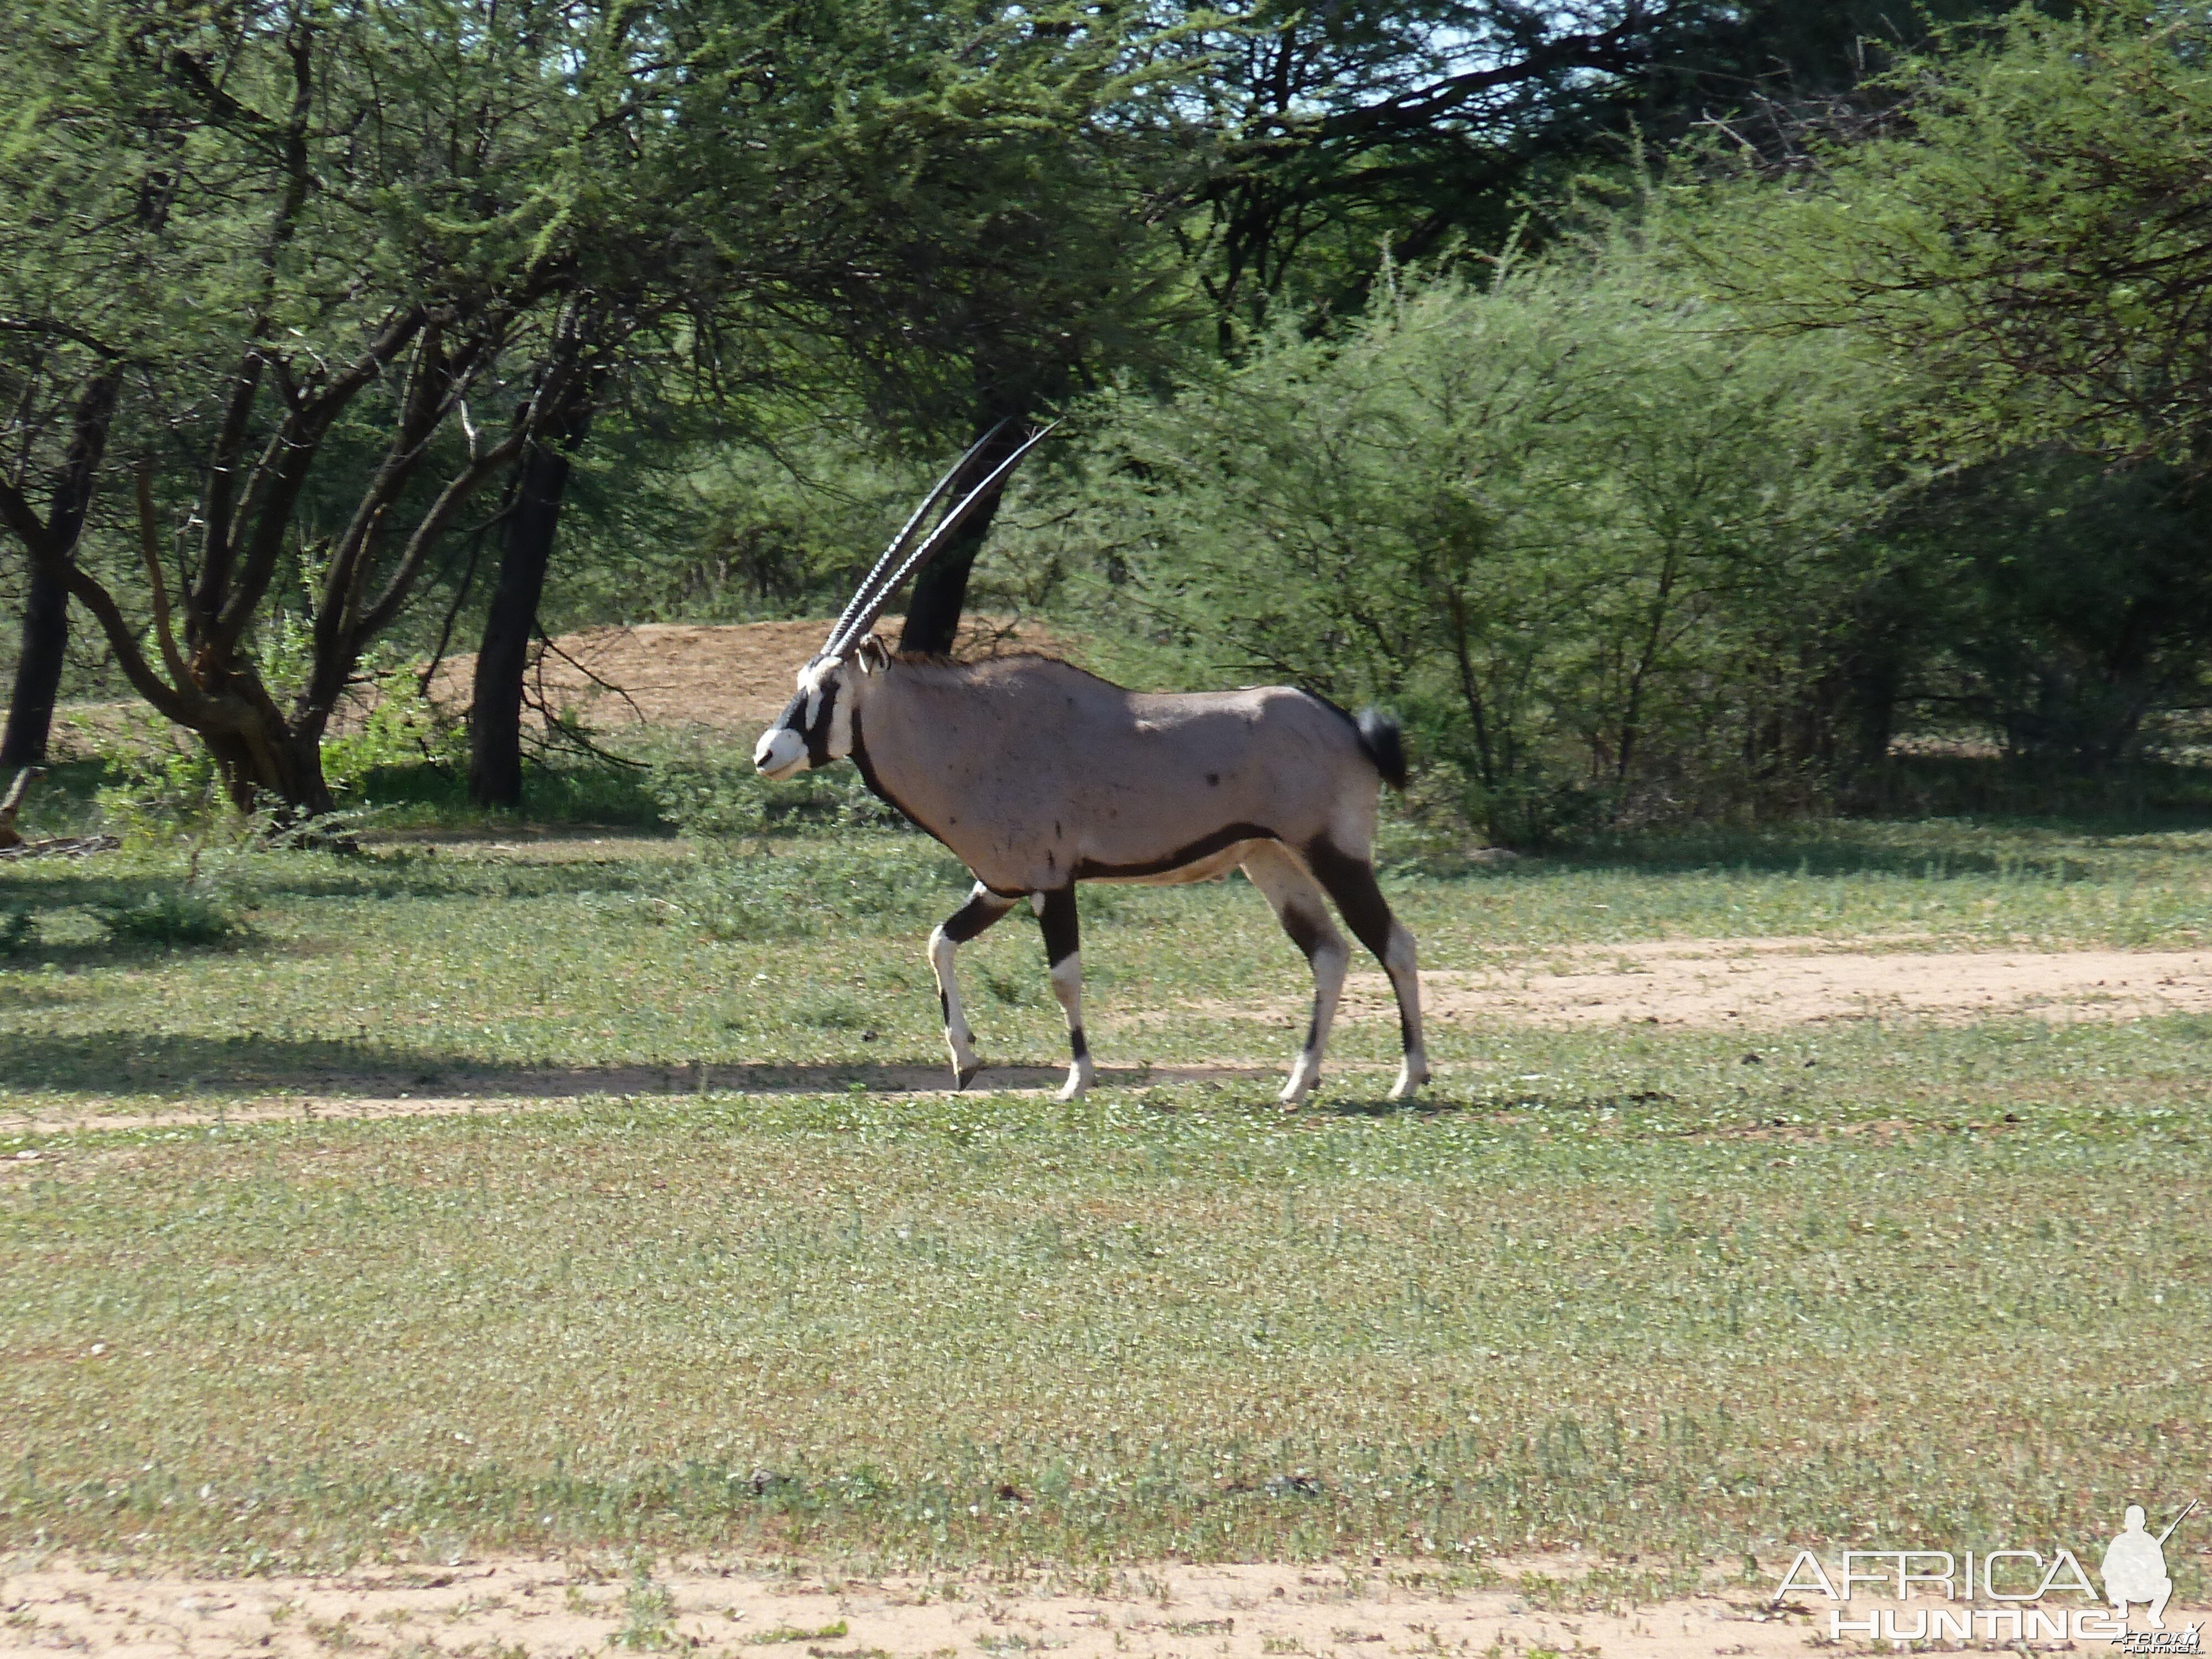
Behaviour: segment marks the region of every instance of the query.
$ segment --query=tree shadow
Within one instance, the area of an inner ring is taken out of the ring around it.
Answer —
[[[1500,882],[1548,878],[1575,872],[1621,872],[1645,876],[1793,876],[1813,879],[1878,875],[1933,881],[1966,877],[2005,876],[2055,881],[2092,880],[2098,868],[2076,851],[1970,844],[1964,837],[1978,830],[1985,835],[1999,826],[1955,826],[1900,842],[1893,831],[1858,836],[1831,828],[1787,832],[1637,836],[1577,845],[1533,858],[1425,873],[1470,881]]]
[[[106,1030],[63,1036],[0,1033],[0,1077],[26,1093],[252,1098],[276,1095],[378,1101],[696,1095],[713,1091],[805,1094],[951,1092],[953,1075],[944,1063],[860,1061],[820,1064],[687,1062],[653,1065],[497,1066],[451,1054],[357,1041],[283,1038],[250,1034],[212,1037]],[[1143,1066],[1101,1067],[1097,1086],[1127,1088],[1157,1083],[1257,1079],[1269,1074],[1256,1068]],[[1066,1074],[1058,1065],[988,1066],[969,1084],[967,1091],[1058,1091]]]

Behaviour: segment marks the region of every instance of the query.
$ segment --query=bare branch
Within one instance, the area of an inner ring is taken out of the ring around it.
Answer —
[[[169,593],[163,572],[152,485],[151,463],[142,459],[136,474],[136,496],[142,557],[148,580],[156,636],[165,665],[174,683],[180,687],[191,684],[191,678],[175,641],[171,622]]]

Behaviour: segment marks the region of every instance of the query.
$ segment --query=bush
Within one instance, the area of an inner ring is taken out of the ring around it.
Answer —
[[[207,835],[220,821],[234,814],[214,760],[204,746],[148,709],[136,709],[126,733],[99,741],[95,750],[106,768],[108,781],[97,791],[95,800],[100,819],[126,842],[162,844]]]
[[[1091,449],[1090,499],[1037,549],[1086,572],[1102,615],[1139,617],[1153,639],[1202,659],[1215,676],[1287,678],[1349,703],[1376,697],[1397,706],[1430,769],[1428,795],[1507,841],[1540,840],[1589,824],[1723,810],[1735,800],[1803,794],[1832,741],[1830,629],[1879,562],[1864,533],[1887,501],[1875,428],[1882,388],[1830,340],[1747,337],[1645,252],[1625,241],[1570,259],[1502,266],[1486,284],[1452,275],[1401,283],[1328,338],[1279,333],[1251,359],[1164,405],[1138,395],[1108,401]]]
[[[868,791],[856,768],[842,762],[822,772],[802,772],[792,779],[773,783],[759,776],[744,750],[717,741],[660,735],[636,746],[650,767],[642,781],[664,821],[686,836],[705,838],[739,836],[820,826],[884,828],[904,824],[902,817]]]
[[[215,894],[186,885],[157,888],[135,899],[95,906],[95,914],[113,937],[137,943],[171,945],[214,945],[238,942],[248,934],[242,920],[228,902]]]
[[[36,913],[27,906],[10,905],[0,908],[0,958],[9,957],[28,952],[36,947],[39,936]]]

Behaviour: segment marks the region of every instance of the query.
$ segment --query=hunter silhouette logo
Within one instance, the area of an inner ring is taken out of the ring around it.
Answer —
[[[2130,1506],[2125,1512],[2123,1532],[2109,1545],[2100,1566],[2106,1597],[2124,1621],[2128,1618],[2131,1603],[2148,1604],[2148,1622],[2153,1630],[2164,1630],[2163,1615],[2173,1586],[2166,1568],[2162,1547],[2178,1527],[2198,1504],[2194,1498],[2154,1540],[2145,1530],[2145,1512],[2141,1506]]]
[[[2103,1639],[2129,1653],[2201,1655],[2201,1625],[2168,1632],[2164,1619],[2173,1588],[2163,1550],[2179,1526],[2199,1507],[2193,1497],[2157,1534],[2148,1532],[2142,1506],[2130,1505],[2100,1562],[2101,1595],[2073,1551],[2061,1547],[2047,1559],[2039,1551],[2014,1548],[1956,1553],[1940,1550],[1860,1550],[1844,1553],[1841,1573],[1832,1577],[1813,1550],[1800,1551],[1778,1586],[1776,1601],[1794,1593],[1817,1593],[1840,1605],[1870,1592],[1893,1605],[1864,1608],[1863,1617],[1846,1617],[1843,1605],[1829,1612],[1829,1639],[1851,1635],[1898,1642],[1934,1639],[2020,1642],[2045,1638]],[[2130,1631],[2129,1615],[2136,1606],[2144,1608],[2148,1630]],[[2045,1596],[2072,1595],[2088,1605],[2044,1605]]]

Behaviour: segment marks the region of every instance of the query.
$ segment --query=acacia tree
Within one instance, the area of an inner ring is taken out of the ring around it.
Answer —
[[[358,0],[239,0],[209,9],[8,7],[4,94],[21,112],[0,175],[0,229],[16,253],[0,276],[0,311],[13,337],[36,346],[11,362],[20,462],[0,483],[0,514],[44,580],[58,585],[100,626],[125,676],[156,709],[204,738],[241,806],[264,793],[301,813],[328,808],[319,740],[367,647],[401,616],[431,559],[471,504],[628,339],[695,294],[716,257],[688,228],[695,206],[681,192],[726,182],[743,164],[743,147],[709,179],[659,170],[672,68],[647,11],[474,3],[398,9]],[[66,513],[38,513],[27,486],[39,471],[69,475],[71,454],[82,460],[85,534],[70,539]],[[283,681],[276,668],[294,631],[305,662]],[[93,477],[100,446],[131,464]]]
[[[833,221],[849,244],[852,278],[823,291],[809,324],[836,341],[828,371],[897,447],[935,453],[963,448],[986,433],[1011,447],[1024,422],[1116,371],[1155,374],[1176,359],[1196,315],[1167,225],[1176,206],[1175,161],[1189,141],[1180,32],[1134,5],[1105,4],[1011,11],[983,21],[920,6],[875,14],[867,60],[896,64],[828,111],[801,163],[835,180]],[[994,495],[915,581],[900,630],[904,649],[938,653],[953,645],[972,566],[998,508]]]
[[[1753,157],[1747,179],[1718,195],[1693,188],[1685,221],[1703,252],[1705,279],[1768,326],[1843,332],[1893,363],[1910,364],[1937,394],[1926,402],[1923,438],[1948,460],[1983,460],[2033,443],[2056,442],[2111,461],[2170,463],[2186,489],[2197,491],[2212,471],[2212,201],[2203,183],[2212,161],[2212,27],[2199,12],[2126,0],[2111,0],[2057,20],[2022,9],[1996,26],[1951,32],[1942,50],[1909,58],[1884,79],[1891,106],[1870,135],[1808,124],[1786,155]]]
[[[746,197],[698,228],[738,278],[617,370],[595,380],[591,403],[568,410],[560,441],[534,440],[518,471],[477,664],[471,726],[471,796],[484,805],[520,803],[522,683],[573,458],[602,403],[678,441],[751,426],[741,395],[763,387],[789,408],[861,410],[889,449],[964,447],[977,428],[1054,402],[1102,363],[1156,359],[1175,269],[1151,208],[1159,176],[1164,89],[1147,59],[1155,27],[1140,7],[1054,5],[983,16],[921,3],[794,6],[779,14],[773,50],[721,0],[697,0],[656,13],[666,51],[686,66],[669,129],[673,167],[688,178],[713,176],[736,132],[760,159]],[[904,638],[915,648],[943,649],[957,627],[969,567],[988,526],[988,507],[918,585]]]

